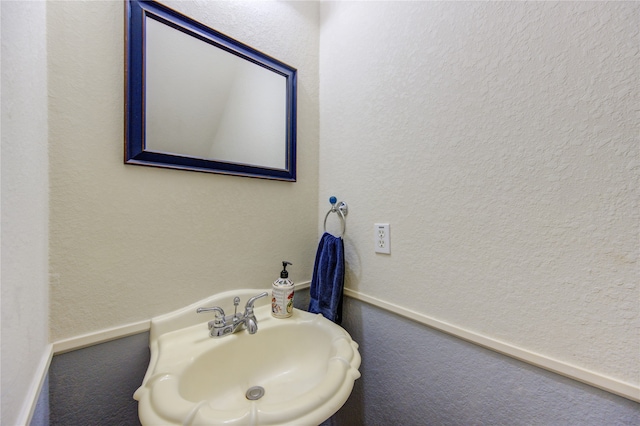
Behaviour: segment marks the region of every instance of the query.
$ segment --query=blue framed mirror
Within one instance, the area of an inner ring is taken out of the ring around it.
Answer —
[[[296,110],[297,70],[290,66],[154,1],[127,0],[125,10],[126,51],[125,142],[125,163],[289,181],[296,181]]]

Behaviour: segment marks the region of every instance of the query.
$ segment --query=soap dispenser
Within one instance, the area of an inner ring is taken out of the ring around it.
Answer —
[[[293,313],[294,283],[288,277],[288,272],[286,269],[287,265],[293,265],[287,261],[282,261],[283,269],[280,274],[280,278],[273,282],[272,287],[272,315],[276,318],[285,318],[290,317]]]

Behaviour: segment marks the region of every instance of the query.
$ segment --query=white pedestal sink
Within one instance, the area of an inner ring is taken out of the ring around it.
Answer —
[[[150,341],[151,361],[141,386],[133,396],[139,403],[139,417],[143,425],[318,425],[336,412],[348,399],[356,379],[361,376],[358,370],[361,361],[357,344],[344,329],[321,316],[295,309],[292,317],[284,319],[273,318],[270,313],[270,298],[257,299],[254,310],[258,325],[258,332],[252,335],[245,330],[219,338],[210,338],[207,323],[213,315],[196,314],[196,308],[204,306],[222,306],[228,314],[233,312],[232,301],[235,295],[241,298],[241,307],[251,297],[259,294],[262,290],[249,289],[225,292],[182,309],[152,320]]]

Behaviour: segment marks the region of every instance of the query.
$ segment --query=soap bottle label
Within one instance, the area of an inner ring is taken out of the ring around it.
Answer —
[[[294,286],[278,287],[274,285],[272,291],[272,315],[277,318],[286,318],[292,316],[293,310]]]

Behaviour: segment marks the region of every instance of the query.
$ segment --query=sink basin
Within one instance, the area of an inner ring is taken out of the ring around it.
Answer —
[[[346,401],[352,390],[354,381],[361,376],[358,370],[361,361],[357,344],[344,329],[320,315],[295,309],[291,318],[277,319],[272,317],[269,298],[257,299],[254,310],[259,330],[252,336],[245,330],[219,338],[210,338],[207,323],[214,315],[196,314],[196,307],[220,305],[228,315],[233,312],[232,301],[235,295],[241,297],[240,312],[246,301],[263,290],[247,289],[223,293],[180,310],[152,320],[150,337],[151,361],[141,386],[133,396],[139,403],[139,417],[143,425],[171,424],[180,425],[318,425],[335,413]]]

